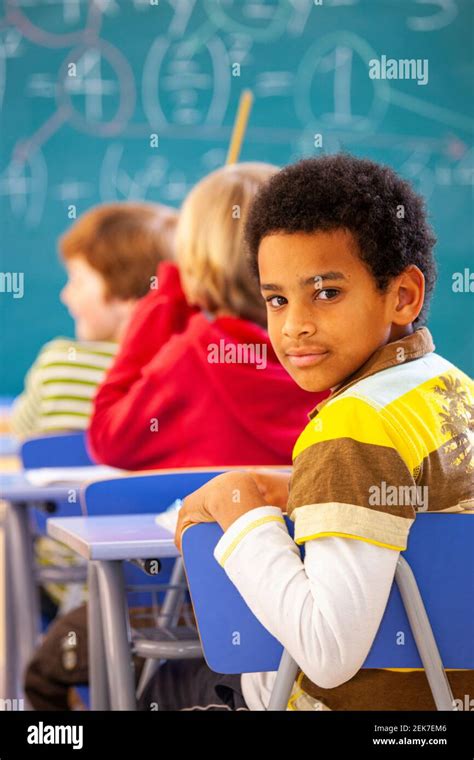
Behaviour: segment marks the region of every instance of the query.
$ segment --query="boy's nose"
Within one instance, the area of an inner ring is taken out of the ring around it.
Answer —
[[[289,311],[288,309],[282,330],[283,334],[293,339],[314,334],[317,331],[313,321],[306,312],[300,311]]]

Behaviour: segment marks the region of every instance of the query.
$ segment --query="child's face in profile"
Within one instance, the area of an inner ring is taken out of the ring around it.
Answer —
[[[76,338],[80,340],[116,340],[118,329],[122,321],[121,307],[122,303],[119,299],[108,297],[105,280],[99,272],[89,265],[85,258],[78,256],[68,260],[65,264],[68,276],[68,280],[60,295],[61,300],[65,305],[75,322],[75,328]]]
[[[377,348],[401,335],[393,335],[392,320],[394,304],[393,290],[389,287],[385,294],[377,290],[375,279],[358,256],[355,240],[350,232],[342,229],[312,233],[274,234],[264,237],[259,247],[258,260],[262,295],[267,302],[268,329],[271,341],[279,360],[298,385],[309,391],[322,391],[337,385],[357,370]]]

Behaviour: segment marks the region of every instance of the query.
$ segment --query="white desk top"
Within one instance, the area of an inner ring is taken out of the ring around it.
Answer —
[[[81,556],[90,560],[121,560],[177,557],[179,553],[174,543],[174,535],[155,523],[156,514],[133,514],[109,516],[51,518],[47,522],[48,535],[68,546]]]

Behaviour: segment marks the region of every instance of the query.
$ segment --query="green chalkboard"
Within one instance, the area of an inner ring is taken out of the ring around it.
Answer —
[[[241,159],[270,161],[281,165],[305,156],[342,149],[388,163],[413,182],[426,197],[438,240],[439,281],[429,322],[439,351],[469,373],[473,368],[472,293],[453,287],[453,274],[472,268],[473,100],[471,92],[473,0],[279,0],[94,0],[4,0],[0,5],[0,102],[2,107],[0,168],[1,324],[2,395],[20,391],[23,377],[41,345],[56,334],[72,334],[72,324],[57,296],[65,278],[56,253],[56,239],[69,225],[68,210],[75,205],[77,215],[97,202],[147,198],[178,206],[193,183],[224,162],[240,92],[248,86],[256,97]],[[386,59],[427,61],[427,82],[420,76],[389,78],[370,78],[371,61]],[[12,292],[12,276],[23,272],[24,292]],[[322,134],[322,147],[315,146],[315,134]],[[152,147],[154,134],[158,135],[158,147]]]

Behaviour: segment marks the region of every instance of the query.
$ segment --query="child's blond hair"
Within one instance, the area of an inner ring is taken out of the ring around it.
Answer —
[[[213,172],[197,184],[186,198],[180,212],[176,240],[176,254],[182,277],[184,290],[189,301],[212,313],[220,312],[229,313],[266,326],[266,309],[255,279],[250,270],[244,238],[245,222],[250,205],[258,189],[278,171],[278,167],[263,162],[248,162],[225,166]]]

